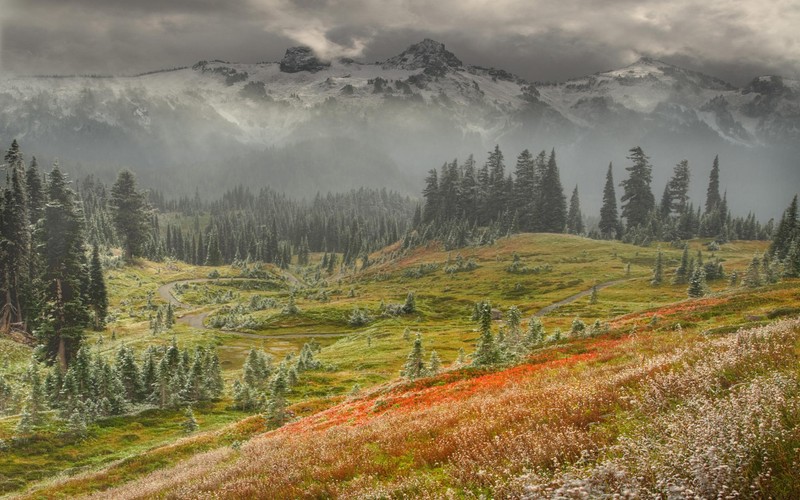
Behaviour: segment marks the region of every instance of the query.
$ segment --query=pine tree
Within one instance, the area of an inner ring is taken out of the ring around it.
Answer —
[[[423,191],[423,195],[425,199],[425,203],[422,220],[427,223],[432,222],[439,216],[441,204],[438,177],[438,173],[436,169],[431,169],[428,176],[425,180],[426,185]]]
[[[110,205],[112,209],[113,222],[118,238],[122,245],[124,258],[128,261],[141,254],[149,236],[149,209],[144,195],[137,190],[135,176],[129,170],[124,170],[119,173],[117,180],[111,189]]]
[[[798,196],[795,195],[790,204],[784,212],[774,235],[772,243],[770,247],[770,254],[775,256],[779,259],[785,259],[789,251],[791,246],[794,241],[800,239],[800,217],[798,214]]]
[[[706,283],[705,271],[702,266],[697,265],[692,274],[687,292],[690,298],[697,298],[705,296],[708,290]]]
[[[675,166],[673,175],[668,184],[668,190],[670,198],[670,209],[678,214],[682,214],[687,210],[689,197],[688,194],[690,182],[690,170],[687,160],[683,160]]]
[[[611,163],[609,163],[603,195],[603,202],[600,213],[599,229],[603,237],[607,239],[614,239],[619,237],[620,229],[620,225],[617,207],[617,201],[616,197],[612,171],[613,167]]]
[[[594,285],[591,290],[590,298],[589,303],[593,305],[598,303],[598,289],[597,285]]]
[[[529,349],[541,344],[544,340],[546,333],[543,325],[540,319],[534,316],[530,318],[528,325],[528,331],[526,336],[525,343]]]
[[[650,283],[654,286],[660,286],[663,282],[663,253],[660,247],[658,249],[655,266],[654,267],[653,278]]]
[[[709,184],[707,190],[705,209],[705,214],[711,214],[717,208],[718,208],[721,202],[720,189],[720,173],[718,156],[715,156],[712,167],[709,179]]]
[[[102,267],[99,256],[98,244],[94,244],[92,251],[92,257],[90,263],[89,274],[90,282],[88,295],[94,314],[94,325],[96,330],[101,330],[105,324],[108,311],[108,300],[106,287],[104,279]]]
[[[538,219],[538,223],[537,230],[542,232],[557,233],[563,233],[567,222],[567,211],[566,200],[561,183],[554,150],[552,150],[540,180],[538,192],[536,215]]]
[[[38,363],[32,359],[24,377],[28,387],[28,393],[23,406],[21,417],[16,429],[17,435],[28,435],[38,426],[43,422],[43,413],[46,409],[46,398],[45,389],[41,379]]]
[[[189,434],[195,432],[199,427],[192,409],[191,406],[187,406],[184,412],[184,420],[181,425],[185,433]]]
[[[438,374],[441,368],[441,360],[437,352],[434,349],[431,353],[429,361],[427,370],[430,375],[434,375]]]
[[[579,199],[578,186],[576,185],[571,197],[567,219],[567,232],[571,234],[583,234],[585,231],[585,227],[583,221],[583,217],[581,212]]]
[[[402,308],[403,313],[408,314],[414,313],[416,310],[416,305],[415,296],[414,292],[408,292],[405,302]]]
[[[507,201],[504,156],[497,144],[494,149],[489,154],[486,165],[488,169],[489,174],[485,217],[488,220],[496,219],[507,207]]]
[[[42,280],[43,288],[44,314],[37,334],[49,358],[56,358],[64,371],[70,359],[79,349],[84,329],[90,322],[87,293],[90,280],[85,263],[85,251],[83,235],[84,221],[80,210],[76,203],[74,192],[68,188],[66,179],[56,163],[48,176],[48,200],[43,221],[42,232],[43,272]]]
[[[142,386],[142,375],[138,366],[136,363],[133,350],[124,345],[118,349],[116,356],[115,368],[118,374],[119,379],[124,389],[124,395],[126,400],[133,403],[137,402],[141,400],[145,392]]]
[[[288,390],[287,377],[286,371],[283,366],[277,373],[272,382],[267,407],[267,413],[266,418],[268,425],[275,427],[280,427],[288,420],[289,416],[286,410],[287,403],[286,400],[286,394]]]
[[[652,167],[649,162],[649,158],[644,153],[640,147],[635,147],[630,150],[628,158],[633,162],[632,166],[625,168],[629,173],[629,178],[622,181],[621,185],[625,189],[622,198],[622,215],[627,221],[628,229],[646,225],[650,213],[655,207],[655,201],[650,186],[652,179]]]
[[[745,275],[743,279],[743,284],[748,288],[756,288],[762,286],[763,282],[760,271],[760,260],[756,254],[754,256],[746,271]]]
[[[534,195],[537,182],[535,165],[533,157],[527,148],[518,156],[515,171],[516,182],[514,183],[513,200],[513,208],[517,211],[519,222],[519,229],[526,232],[531,231],[534,226]]]
[[[679,267],[675,271],[675,273],[672,281],[674,285],[675,284],[684,284],[688,283],[690,276],[691,264],[689,254],[689,250],[688,245],[684,245],[684,249]]]
[[[426,376],[426,369],[424,359],[424,351],[423,349],[421,336],[418,332],[413,343],[412,350],[407,357],[407,358],[401,373],[402,376],[411,380]]]
[[[481,367],[493,365],[500,362],[498,348],[494,336],[491,329],[492,314],[491,305],[485,302],[481,304],[479,322],[481,331],[476,350],[473,356],[473,366]]]

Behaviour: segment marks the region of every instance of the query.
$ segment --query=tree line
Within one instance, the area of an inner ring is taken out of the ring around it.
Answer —
[[[687,160],[677,163],[658,203],[652,191],[652,163],[641,147],[632,147],[627,158],[632,162],[625,169],[628,175],[618,186],[614,183],[613,165],[609,163],[603,190],[603,201],[597,226],[587,229],[581,208],[578,187],[574,187],[568,204],[560,178],[555,151],[541,151],[536,157],[527,149],[518,155],[513,173],[507,173],[502,151],[497,145],[488,155],[486,162],[478,168],[472,155],[461,165],[457,159],[429,171],[423,192],[424,205],[418,208],[412,223],[413,232],[406,234],[406,243],[440,239],[451,248],[490,241],[496,237],[518,232],[540,232],[582,234],[596,239],[618,239],[640,245],[647,245],[653,241],[675,241],[708,236],[721,243],[734,239],[751,240],[771,238],[774,229],[771,222],[763,226],[753,213],[745,217],[733,217],[730,212],[726,193],[720,193],[720,169],[718,157],[713,160],[705,204],[696,207],[689,197],[691,171]],[[623,191],[618,203],[617,186]]]

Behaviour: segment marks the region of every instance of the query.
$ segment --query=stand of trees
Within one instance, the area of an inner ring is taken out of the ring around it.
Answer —
[[[107,301],[102,273],[97,268],[100,259],[89,260],[83,206],[57,164],[42,179],[35,157],[27,166],[18,144],[15,140],[4,156],[6,180],[0,207],[0,332],[18,331],[40,344],[45,359],[57,361],[63,371],[79,350],[84,329],[104,324]]]
[[[435,239],[443,241],[446,248],[457,248],[472,244],[490,243],[494,238],[517,232],[544,232],[581,234],[600,239],[619,239],[639,245],[647,245],[653,241],[677,241],[700,237],[710,237],[721,243],[734,239],[746,240],[769,239],[773,232],[772,222],[762,225],[753,214],[743,217],[733,217],[729,212],[727,194],[720,194],[720,168],[718,158],[714,159],[704,207],[696,207],[689,198],[690,168],[686,159],[675,166],[673,175],[665,187],[659,204],[652,191],[652,166],[649,158],[640,147],[631,148],[628,158],[631,163],[626,169],[628,175],[620,184],[622,195],[618,202],[613,173],[613,165],[609,164],[603,191],[603,202],[597,227],[587,229],[580,206],[578,187],[574,188],[568,207],[560,178],[555,151],[541,152],[535,157],[527,150],[519,154],[513,174],[506,174],[503,154],[499,147],[494,147],[482,167],[477,167],[472,155],[462,164],[455,160],[429,172],[423,192],[424,205],[415,215],[412,225],[413,231],[406,234],[405,245],[412,245]]]

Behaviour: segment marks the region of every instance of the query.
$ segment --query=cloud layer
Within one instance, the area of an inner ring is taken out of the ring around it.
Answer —
[[[371,61],[384,59],[426,36],[442,41],[465,62],[501,67],[533,80],[561,80],[569,77],[622,66],[644,54],[707,72],[741,84],[758,74],[777,73],[794,78],[800,78],[800,5],[796,0],[776,0],[768,2],[717,0],[696,1],[576,0],[441,0],[435,1],[397,0],[135,0],[0,0],[0,71],[25,74],[80,73],[134,73],[158,68],[186,65],[200,59],[216,58],[244,61],[279,60],[288,45],[303,44],[311,46],[323,57],[361,57]]]

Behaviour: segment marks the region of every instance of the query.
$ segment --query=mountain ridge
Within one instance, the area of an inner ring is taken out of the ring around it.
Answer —
[[[236,63],[219,60],[201,61],[189,67],[163,70],[128,77],[0,77],[0,137],[19,138],[30,151],[88,165],[121,165],[152,171],[179,166],[191,174],[190,164],[230,162],[234,152],[257,156],[260,151],[327,139],[330,154],[338,154],[335,144],[341,139],[380,152],[385,157],[378,162],[407,177],[396,181],[410,186],[429,167],[499,145],[514,155],[526,147],[564,150],[565,182],[580,181],[591,166],[622,161],[625,150],[637,144],[667,164],[680,160],[672,156],[681,149],[693,163],[720,152],[732,166],[733,174],[746,173],[752,182],[761,180],[746,170],[762,149],[789,151],[770,163],[769,168],[792,174],[798,169],[790,162],[800,138],[800,82],[776,76],[759,76],[740,89],[718,78],[645,57],[625,67],[553,83],[528,81],[503,69],[470,65],[435,40],[425,39],[382,61],[370,63],[347,58],[321,59],[306,47],[290,47],[280,62]],[[325,167],[317,151],[313,160],[292,155],[291,164],[308,171],[309,191],[353,188],[358,180],[342,177],[341,186],[313,185]],[[279,190],[289,185],[281,174],[271,178]],[[270,159],[261,166],[267,171],[280,171]],[[356,169],[368,172],[371,159]],[[373,183],[382,182],[380,172],[375,173]]]

